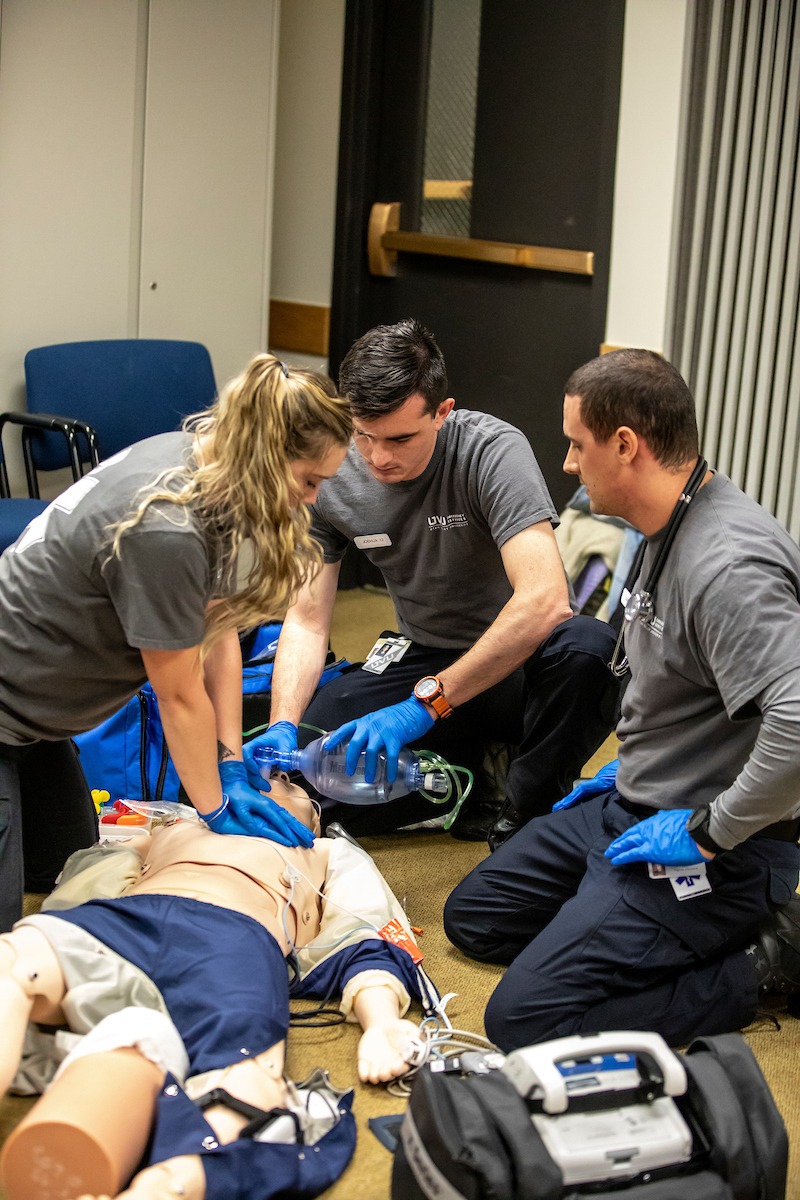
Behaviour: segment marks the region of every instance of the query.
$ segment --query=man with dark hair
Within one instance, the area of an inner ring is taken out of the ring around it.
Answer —
[[[355,437],[341,470],[322,489],[312,516],[313,532],[324,549],[323,573],[303,589],[284,622],[276,658],[270,730],[257,741],[283,750],[295,747],[300,720],[333,732],[329,745],[350,739],[347,767],[351,773],[364,750],[370,778],[380,752],[386,754],[391,780],[403,745],[427,746],[480,775],[486,744],[496,740],[520,746],[508,774],[505,810],[492,836],[499,841],[560,797],[611,729],[617,688],[606,667],[614,642],[607,625],[588,617],[573,617],[566,578],[552,530],[557,517],[530,445],[520,431],[488,414],[459,410],[449,397],[443,356],[432,335],[414,319],[372,329],[355,343],[342,364],[339,389],[351,401]],[[407,648],[380,673],[356,669],[329,683],[309,705],[324,663],[341,559],[352,541],[383,573]],[[347,809],[347,827],[363,833],[409,826],[439,812],[417,794],[370,811]],[[482,838],[497,819],[500,803],[490,804],[478,778],[474,807],[466,807],[453,828],[456,836]]]
[[[694,402],[691,392],[679,372],[661,356],[651,351],[625,349],[596,358],[573,372],[566,385],[566,395],[581,396],[581,419],[597,441],[606,443],[618,427],[629,424],[646,443],[662,467],[678,469],[697,458],[699,441]]]
[[[619,770],[607,769],[530,824],[456,887],[445,908],[445,927],[450,940],[473,958],[509,965],[486,1010],[486,1033],[505,1050],[571,1034],[588,1034],[607,1029],[650,1028],[677,1045],[699,1035],[736,1030],[751,1022],[763,991],[800,991],[800,897],[796,897],[800,861],[800,550],[776,520],[700,457],[692,396],[678,372],[655,353],[627,349],[590,362],[570,376],[564,402],[564,433],[570,441],[564,470],[583,479],[593,511],[623,517],[646,535],[646,553],[612,661],[622,671],[626,652],[631,675],[621,703]]]

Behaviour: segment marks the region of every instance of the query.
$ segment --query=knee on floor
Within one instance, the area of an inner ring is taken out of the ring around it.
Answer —
[[[479,909],[474,900],[460,898],[456,890],[446,901],[443,914],[443,928],[450,942],[465,955],[475,960],[493,963],[505,963],[509,960],[503,953],[503,948],[486,928],[479,916]]]

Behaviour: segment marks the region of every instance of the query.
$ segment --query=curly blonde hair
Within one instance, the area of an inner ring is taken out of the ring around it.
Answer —
[[[220,637],[232,628],[243,629],[284,613],[303,583],[321,568],[320,546],[310,537],[308,509],[298,500],[291,465],[299,459],[321,460],[332,448],[346,446],[351,434],[351,417],[347,401],[339,397],[332,380],[316,372],[289,368],[272,355],[260,354],[223,389],[216,402],[207,410],[186,420],[183,427],[195,435],[195,455],[190,462],[167,470],[141,494],[136,511],[113,527],[111,553],[119,555],[124,535],[137,526],[153,504],[174,506],[175,518],[188,521],[190,509],[220,552],[215,565],[219,570],[223,598],[209,609],[202,649],[203,657]],[[240,552],[248,540],[253,551],[247,573],[236,586]]]

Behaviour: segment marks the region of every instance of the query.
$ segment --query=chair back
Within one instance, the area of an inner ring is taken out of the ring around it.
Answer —
[[[46,502],[36,499],[11,497],[2,444],[2,438],[0,434],[0,554],[15,541],[30,521],[47,507]]]
[[[149,339],[117,339],[57,344],[31,349],[24,358],[28,412],[53,414],[78,419],[95,429],[101,459],[107,458],[143,438],[177,429],[184,418],[207,407],[215,400],[216,388],[210,356],[205,346],[195,342]],[[37,470],[49,471],[71,465],[65,439],[38,431],[28,434],[32,460]]]

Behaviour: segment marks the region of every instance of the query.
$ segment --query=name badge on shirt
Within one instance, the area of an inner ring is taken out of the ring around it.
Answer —
[[[377,533],[369,535],[359,535],[354,538],[354,543],[356,547],[362,550],[378,547],[384,547],[393,545],[389,536],[387,533]]]

